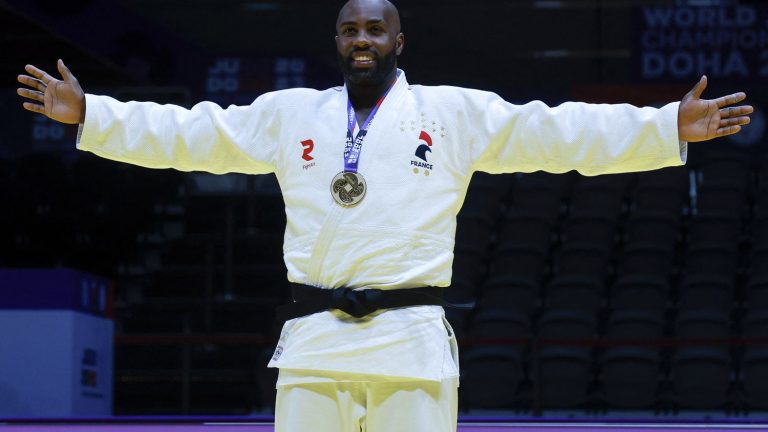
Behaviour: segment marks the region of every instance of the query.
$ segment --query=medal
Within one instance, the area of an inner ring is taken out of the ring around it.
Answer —
[[[358,164],[364,138],[377,111],[389,92],[394,86],[400,74],[398,69],[395,80],[376,104],[357,133],[353,134],[357,128],[357,122],[354,109],[350,100],[348,98],[348,121],[346,139],[344,150],[344,170],[336,175],[331,181],[330,190],[334,201],[342,207],[353,207],[362,201],[366,194],[367,186],[365,179],[358,171]]]
[[[335,201],[340,205],[344,207],[351,207],[356,205],[364,198],[367,187],[364,177],[360,173],[344,171],[337,174],[333,179],[331,185],[331,193]]]

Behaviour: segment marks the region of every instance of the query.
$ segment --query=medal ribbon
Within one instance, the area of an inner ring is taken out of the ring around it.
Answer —
[[[382,96],[372,110],[356,135],[353,134],[357,126],[357,121],[354,109],[350,100],[348,98],[348,123],[346,140],[344,152],[344,172],[357,172],[359,160],[363,142],[372,121],[379,108],[390,91],[395,85],[400,74],[398,69],[395,80]]]

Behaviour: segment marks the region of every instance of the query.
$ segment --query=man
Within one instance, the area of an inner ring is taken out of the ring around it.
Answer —
[[[204,101],[191,109],[136,102],[121,103],[103,96],[86,95],[62,61],[57,62],[63,81],[29,65],[18,80],[29,87],[17,91],[28,100],[23,107],[62,122],[81,124],[77,147],[104,157],[149,167],[257,174],[275,172],[283,192],[287,216],[284,256],[296,301],[281,311],[288,317],[270,365],[280,368],[275,428],[279,431],[456,431],[458,371],[456,342],[441,309],[440,287],[449,286],[456,218],[473,172],[579,171],[588,175],[653,169],[685,163],[687,142],[706,140],[738,132],[749,120],[750,106],[728,107],[746,98],[741,92],[713,100],[699,99],[706,85],[705,77],[679,102],[659,109],[568,103],[552,109],[537,101],[517,107],[490,93],[462,88],[410,86],[396,64],[404,45],[397,9],[386,0],[351,0],[342,7],[337,20],[336,50],[346,86],[327,90],[293,89],[264,94],[249,106],[222,108]]]

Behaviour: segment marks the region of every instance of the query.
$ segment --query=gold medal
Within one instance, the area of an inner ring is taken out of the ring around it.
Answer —
[[[349,171],[342,171],[335,176],[331,183],[331,194],[336,203],[344,207],[351,207],[356,205],[365,197],[367,186],[365,180],[360,173]]]

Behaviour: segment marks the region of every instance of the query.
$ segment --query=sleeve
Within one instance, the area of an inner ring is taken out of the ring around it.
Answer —
[[[86,95],[86,116],[78,134],[77,148],[110,159],[151,168],[173,168],[183,171],[205,171],[218,174],[232,172],[259,174],[274,172],[277,159],[280,124],[280,112],[273,107],[274,92],[258,97],[250,106],[234,106],[224,109],[211,102],[200,103],[189,109],[173,105],[164,105],[148,102],[119,102],[107,96]]]
[[[472,108],[465,113],[469,130],[474,130],[471,143],[473,170],[495,173],[512,172],[530,172],[540,170],[556,173],[576,170],[585,175],[643,171],[684,164],[686,157],[686,145],[678,140],[677,121],[678,103],[671,103],[659,109],[648,107],[640,108],[626,104],[612,105],[569,102],[552,108],[537,100],[521,106],[512,104],[492,93],[479,92],[465,95],[465,102]]]

